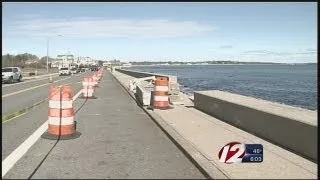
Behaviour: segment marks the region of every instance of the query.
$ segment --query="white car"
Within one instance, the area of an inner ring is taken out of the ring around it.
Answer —
[[[76,68],[72,68],[71,71],[72,74],[77,74],[78,72]]]
[[[2,82],[14,83],[12,82],[16,81],[21,82],[22,80],[22,72],[20,68],[18,67],[5,67],[7,68],[2,68]]]
[[[59,73],[60,77],[62,75],[71,75],[71,70],[67,67],[63,67],[65,68],[60,68]]]

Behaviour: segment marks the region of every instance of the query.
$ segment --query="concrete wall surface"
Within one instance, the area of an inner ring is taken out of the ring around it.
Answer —
[[[146,106],[150,105],[151,99],[151,91],[153,90],[153,86],[151,90],[151,88],[145,88],[144,86],[140,86],[139,83],[136,87],[136,96],[138,97],[136,97],[141,105]]]
[[[168,77],[169,79],[169,83],[177,83],[177,78],[176,76],[172,76],[163,74],[150,73],[146,72],[141,72],[129,70],[119,69],[115,69],[116,71],[126,74],[130,76],[132,76],[136,78],[141,78],[150,76],[163,77]]]
[[[289,106],[245,96],[216,90],[212,91],[198,91],[194,93],[194,107],[219,119],[260,137],[314,161],[317,161],[317,112],[300,108]]]

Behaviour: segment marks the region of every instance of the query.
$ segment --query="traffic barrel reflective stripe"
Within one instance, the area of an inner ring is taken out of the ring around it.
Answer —
[[[169,91],[169,90],[168,86],[155,86],[155,91]]]
[[[65,86],[55,87],[51,86],[49,92],[49,102],[48,123],[48,133],[52,135],[58,136],[62,136],[71,135],[75,133],[74,118],[73,102],[72,97],[72,87],[70,86]]]
[[[60,107],[63,108],[72,108],[73,102],[71,101],[58,101],[50,100],[49,103],[49,107],[54,108],[55,108],[59,109]]]
[[[157,77],[155,83],[154,90],[155,90],[154,94],[154,98],[153,107],[157,109],[166,109],[169,107],[169,103],[168,90],[169,90],[168,85],[168,78],[166,77]]]

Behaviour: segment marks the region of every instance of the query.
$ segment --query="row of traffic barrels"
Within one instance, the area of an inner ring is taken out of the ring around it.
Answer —
[[[74,138],[77,136],[74,118],[73,99],[72,94],[73,96],[72,87],[69,85],[59,86],[55,86],[51,85],[49,91],[49,103],[48,122],[48,130],[42,137],[49,139],[66,138],[64,139]],[[93,97],[93,94],[95,90],[95,87],[98,87],[98,82],[102,79],[103,69],[101,68],[91,76],[85,76],[83,81],[82,98],[89,98]]]

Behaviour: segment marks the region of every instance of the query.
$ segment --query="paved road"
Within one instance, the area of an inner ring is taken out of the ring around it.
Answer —
[[[48,82],[48,77],[47,79],[42,80],[16,84],[2,88],[2,115],[8,115],[15,112],[28,107],[47,98],[48,96],[48,92],[50,85]],[[54,82],[53,85],[69,84],[73,84],[82,81],[84,75],[92,74],[92,72],[86,72],[88,73],[79,74],[72,76],[65,76],[57,77],[53,78]]]
[[[48,83],[49,77],[49,76],[45,77],[42,77],[38,79],[32,79],[24,80],[21,82],[16,82],[11,84],[7,84],[7,83],[2,84],[2,90],[3,88],[2,95],[10,93],[14,91],[16,91],[28,88],[42,84],[47,83]],[[66,77],[55,75],[52,76],[53,80],[57,80],[65,78]]]
[[[2,124],[2,161],[6,157],[17,147],[24,141],[39,127],[48,119],[48,102],[47,100],[41,104],[33,109],[32,109],[27,113],[21,116],[9,121]],[[26,92],[21,95],[13,95],[11,101],[6,100],[8,99],[3,98],[2,109],[9,109],[8,107],[14,108],[8,105],[13,104],[19,104],[18,109],[25,106],[20,102],[24,102],[24,104],[29,104],[33,103],[32,98],[34,98],[38,101],[44,99],[48,97],[48,86],[44,86],[35,90],[30,90],[38,92],[34,95],[29,95],[35,92]],[[82,89],[82,83],[78,83],[82,78],[86,74],[81,74],[80,76],[76,76],[64,81],[57,82],[56,85],[67,83],[71,84],[73,89],[73,93],[75,94]],[[25,100],[14,102],[15,96],[22,97],[21,96],[25,95],[27,96],[22,98]]]
[[[72,178],[88,178],[92,179],[121,178],[181,178],[203,179],[203,175],[170,140],[142,109],[137,106],[135,102],[110,74],[106,74],[95,93],[96,99],[77,99],[75,107],[78,110],[75,116],[77,123],[77,130],[83,134],[77,139],[60,141],[55,145],[56,141],[40,138],[6,175],[4,178],[20,178],[24,179],[29,177],[33,174],[31,178],[51,179]],[[29,119],[29,123],[46,118],[47,113],[39,109],[34,115],[30,115]],[[21,121],[28,121],[28,119],[21,119]]]

